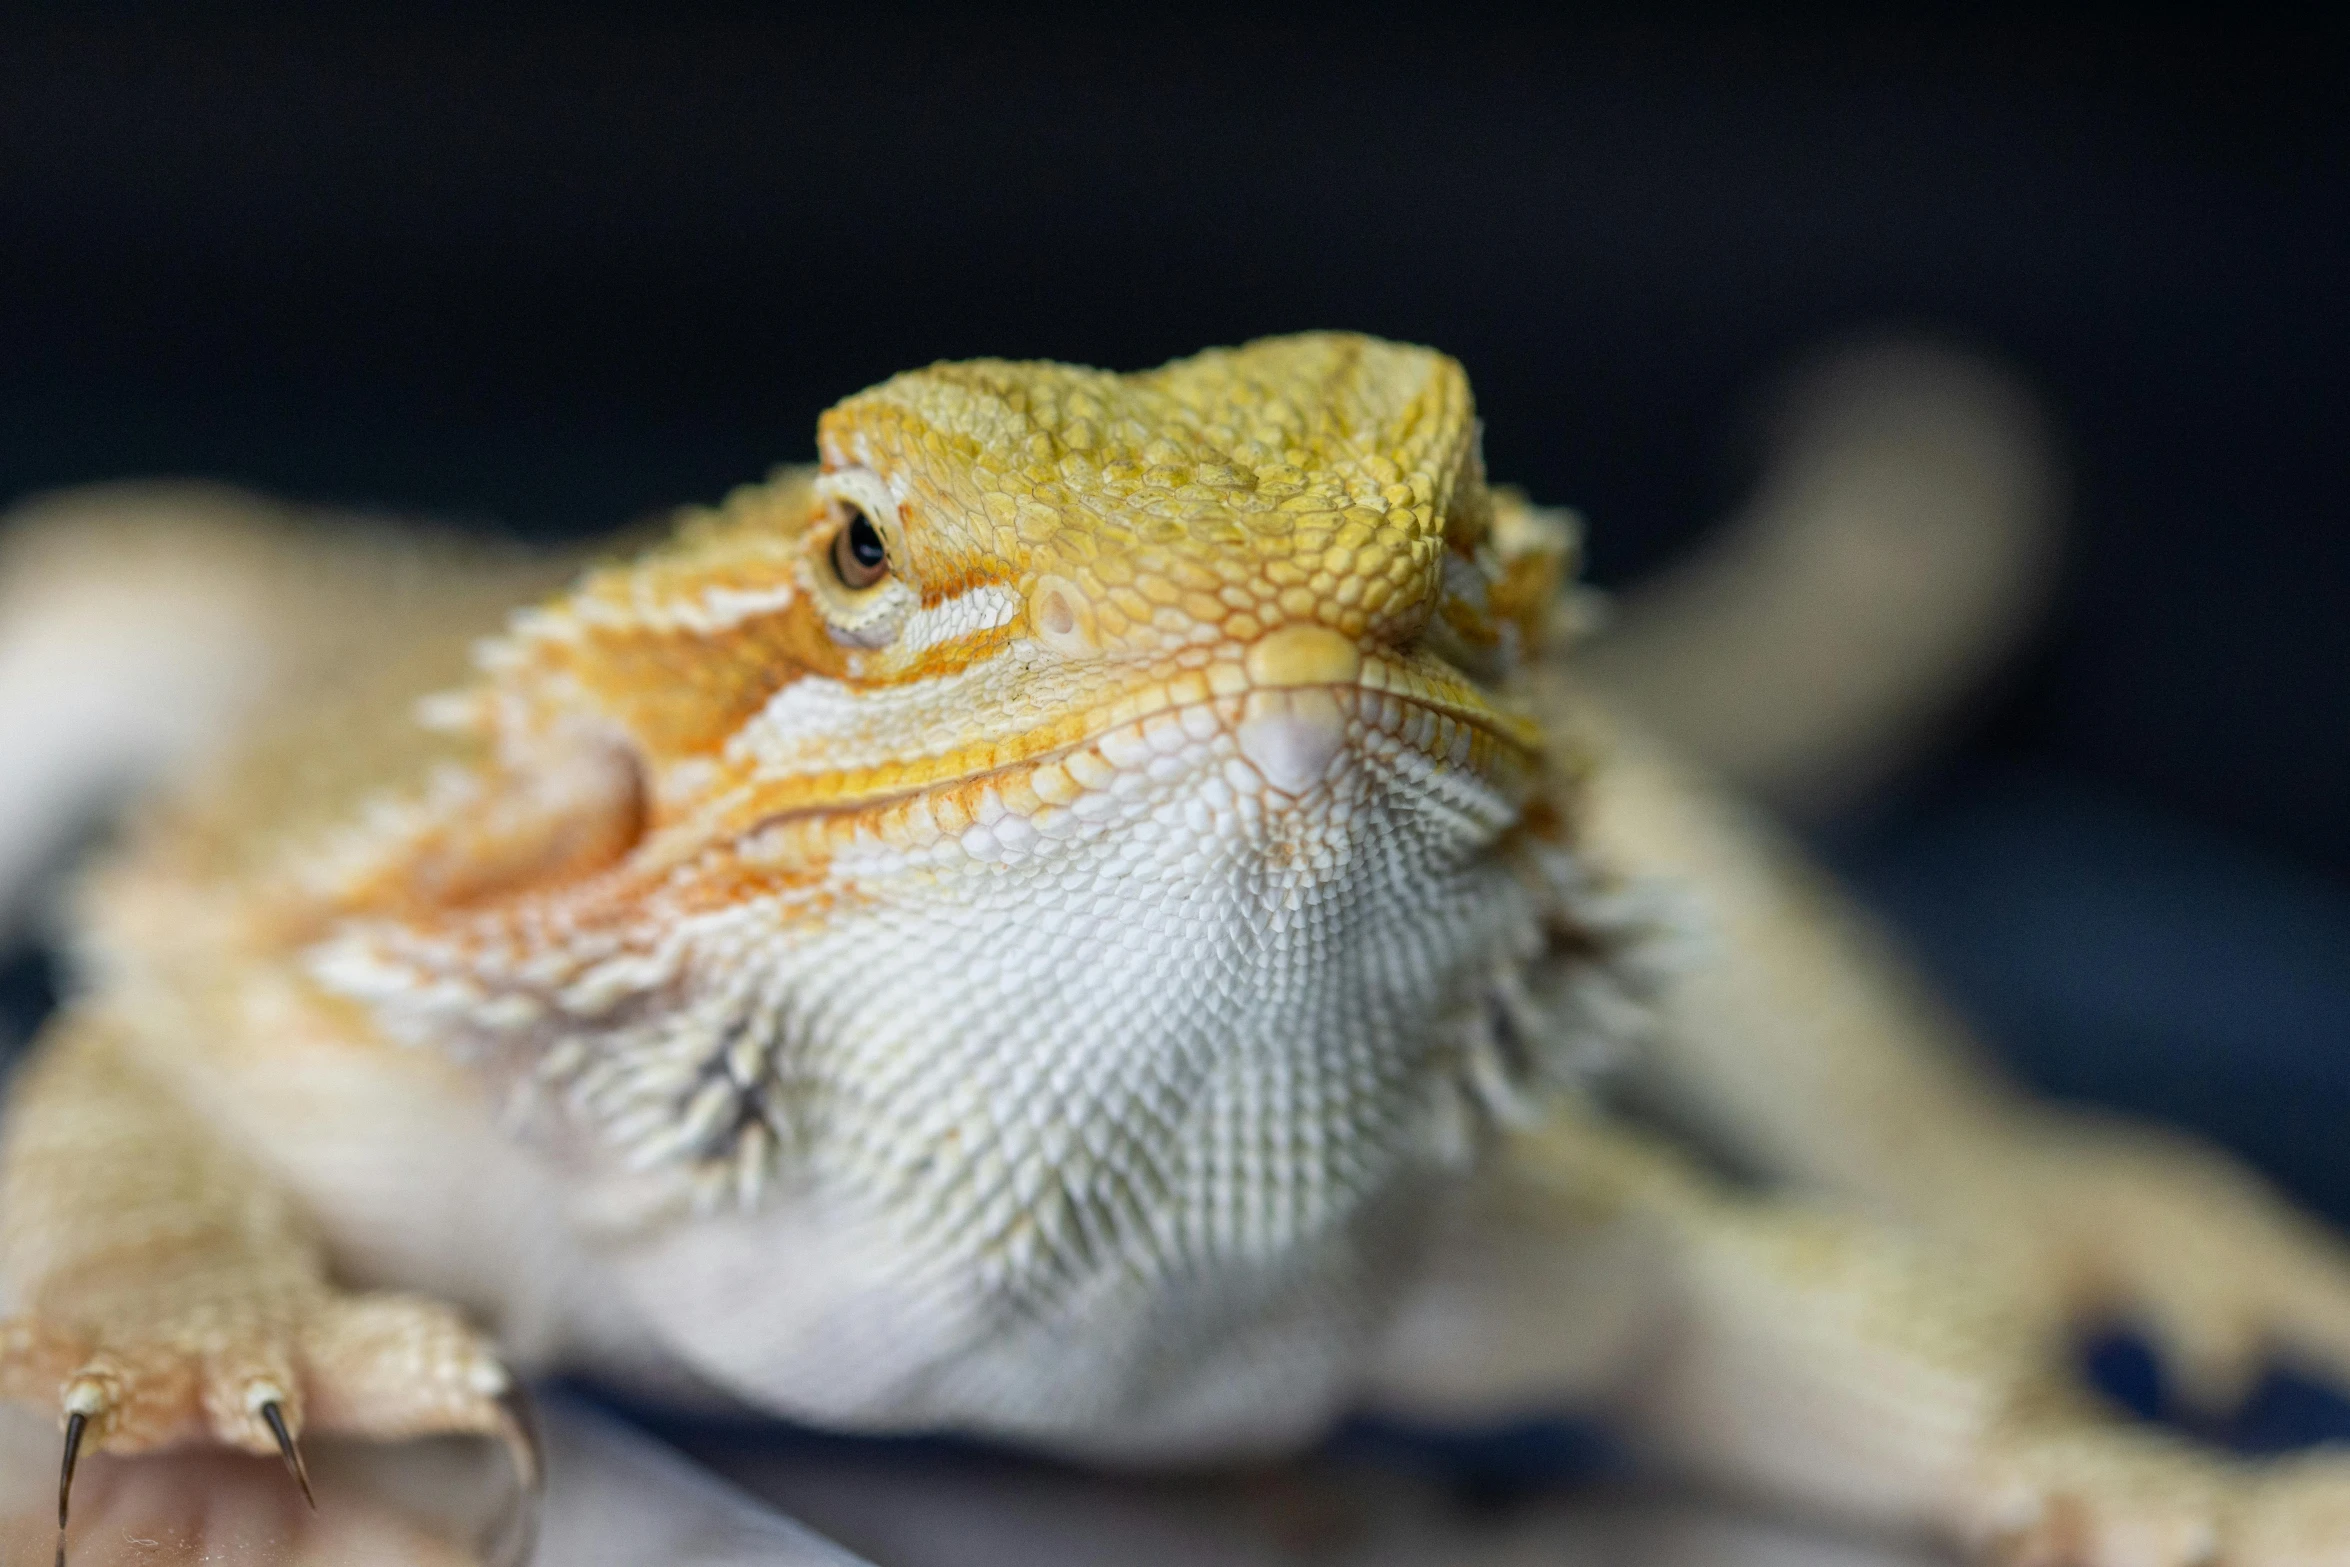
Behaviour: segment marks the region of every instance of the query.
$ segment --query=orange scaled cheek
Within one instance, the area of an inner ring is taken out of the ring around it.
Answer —
[[[815,606],[801,596],[776,611],[715,632],[636,626],[597,628],[562,650],[569,673],[602,712],[624,727],[652,765],[715,751],[784,686],[807,674],[840,677],[847,672],[849,653],[833,640]]]

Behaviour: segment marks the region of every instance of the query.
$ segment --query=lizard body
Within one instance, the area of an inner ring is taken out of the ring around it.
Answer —
[[[2350,1284],[2335,1246],[2206,1154],[2046,1119],[1974,1074],[1932,1007],[1787,853],[1540,656],[1574,544],[1567,522],[1485,482],[1465,376],[1432,352],[1328,333],[1211,352],[1139,376],[987,360],[900,375],[825,415],[818,468],[786,471],[686,520],[673,541],[548,593],[556,568],[226,528],[263,568],[224,576],[273,633],[238,745],[148,807],[78,895],[83,991],[55,1022],[15,1098],[0,1173],[0,1268],[16,1318],[0,1348],[0,1391],[64,1410],[77,1437],[125,1450],[203,1439],[271,1450],[281,1425],[385,1435],[501,1426],[505,1352],[852,1429],[962,1429],[1117,1460],[1187,1459],[1292,1448],[1358,1406],[1471,1419],[1601,1401],[1674,1459],[1822,1506],[2059,1562],[2350,1560],[2350,1478],[2327,1465],[2268,1474],[2111,1424],[2065,1384],[2060,1346],[2071,1315],[2138,1302],[2215,1386],[2268,1345],[2339,1365],[2350,1342]],[[1607,1105],[1628,1081],[1670,1091],[1808,1201],[1736,1191]]]

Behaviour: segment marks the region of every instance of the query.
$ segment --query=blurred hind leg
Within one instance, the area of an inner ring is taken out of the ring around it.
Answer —
[[[270,574],[276,539],[290,530],[285,520],[259,500],[213,486],[153,484],[97,487],[28,502],[0,524],[0,893],[0,932],[21,912],[26,884],[72,822],[123,784],[203,748],[250,710],[266,685]]]

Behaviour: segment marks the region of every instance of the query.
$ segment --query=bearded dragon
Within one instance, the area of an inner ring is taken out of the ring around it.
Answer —
[[[66,1455],[209,1442],[297,1459],[302,1436],[510,1430],[510,1379],[552,1365],[852,1431],[952,1430],[1122,1464],[1290,1451],[1357,1409],[1441,1424],[1600,1408],[1659,1460],[1857,1523],[1930,1530],[1984,1555],[2055,1565],[2350,1562],[2350,1463],[2234,1461],[2107,1413],[2069,1374],[2066,1335],[2085,1316],[2133,1313],[2214,1397],[2271,1351],[2350,1371],[2350,1273],[2340,1244],[2218,1156],[2165,1134],[2040,1109],[1997,1083],[1895,955],[1782,840],[1594,694],[1559,635],[1573,524],[1486,480],[1465,373],[1431,350],[1321,333],[1208,352],[1140,375],[999,360],[933,365],[847,398],[819,423],[819,458],[684,517],[666,543],[586,570],[443,540],[305,529],[255,502],[193,492],[85,497],[17,530],[0,694],[86,681],[56,722],[106,757],[186,708],[241,717],[140,807],[73,896],[76,988],[16,1081],[0,1152],[0,1392],[60,1418]],[[10,758],[18,809],[71,797],[81,774]],[[93,643],[138,679],[92,677]]]

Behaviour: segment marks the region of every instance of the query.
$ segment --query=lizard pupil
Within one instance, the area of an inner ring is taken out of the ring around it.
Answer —
[[[833,566],[841,581],[850,588],[864,588],[879,580],[888,570],[886,550],[878,530],[863,510],[850,505],[845,507],[848,519],[835,538],[832,552]]]

